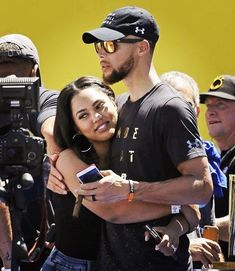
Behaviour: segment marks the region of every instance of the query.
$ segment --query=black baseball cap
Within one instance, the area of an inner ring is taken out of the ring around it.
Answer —
[[[219,75],[221,76],[217,76],[212,83],[208,92],[200,94],[200,103],[204,104],[206,99],[208,96],[212,96],[235,101],[235,76],[231,75]]]
[[[16,57],[28,59],[32,60],[35,64],[39,64],[39,57],[38,52],[35,45],[33,43],[29,38],[21,34],[11,34],[0,37],[0,44],[7,43],[15,44],[18,48],[15,50],[1,51],[0,49],[0,58],[1,56],[12,57]]]
[[[99,28],[83,33],[82,38],[84,42],[88,44],[93,43],[97,41],[108,41],[120,39],[126,37],[124,36],[133,35],[156,43],[159,37],[159,28],[156,22],[151,14],[147,10],[134,6],[127,6],[118,9],[108,14],[101,26]]]

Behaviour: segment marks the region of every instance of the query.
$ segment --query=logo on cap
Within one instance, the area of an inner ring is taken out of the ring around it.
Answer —
[[[216,90],[221,87],[224,81],[224,77],[223,76],[219,76],[217,77],[216,77],[210,87],[211,90]]]
[[[141,32],[141,33],[143,36],[145,32],[145,28],[140,29],[138,26],[135,28],[135,33]]]
[[[105,19],[103,23],[104,24],[111,24],[115,18],[115,13],[110,13]]]

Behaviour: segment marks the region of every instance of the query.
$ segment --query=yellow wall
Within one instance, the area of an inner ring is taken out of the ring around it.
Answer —
[[[229,0],[138,0],[134,1],[80,0],[13,0],[9,1],[1,1],[0,14],[0,35],[11,33],[21,33],[29,36],[37,46],[40,54],[41,64],[41,71],[44,83],[49,88],[61,89],[66,84],[78,76],[85,75],[101,76],[99,65],[92,45],[86,45],[81,42],[81,35],[85,31],[99,26],[106,15],[111,11],[119,7],[127,5],[137,5],[147,9],[154,15],[160,27],[160,38],[154,60],[159,74],[171,70],[177,70],[188,73],[198,82],[201,91],[205,91],[215,76],[219,74],[235,74],[234,64],[235,60],[234,46],[235,36],[235,0]],[[207,134],[202,110],[200,121],[200,130],[203,137],[209,138]],[[115,92],[125,91],[124,86],[120,83],[114,86]]]

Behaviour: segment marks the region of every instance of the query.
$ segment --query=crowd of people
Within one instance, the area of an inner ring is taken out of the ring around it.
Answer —
[[[16,217],[15,207],[5,191],[9,184],[10,176],[6,176],[5,167],[1,167],[0,214],[0,257],[2,261],[2,270],[40,270],[44,271],[77,270],[87,271],[164,270],[193,270],[193,268],[210,268],[213,262],[229,260],[228,248],[230,219],[228,214],[229,196],[229,174],[235,174],[235,75],[223,75],[216,77],[207,92],[199,94],[199,88],[193,78],[183,72],[173,71],[158,76],[153,63],[153,54],[160,35],[158,23],[149,12],[139,7],[127,6],[116,10],[107,15],[100,27],[83,33],[82,39],[85,44],[93,44],[101,67],[103,78],[99,79],[92,76],[82,76],[67,84],[60,92],[46,89],[43,85],[39,69],[39,57],[36,47],[29,38],[19,34],[12,34],[0,37],[0,77],[38,77],[40,81],[39,112],[29,115],[29,131],[45,139],[45,157],[38,167],[42,167],[39,175],[34,177],[34,185],[30,189],[23,192],[27,207]],[[199,134],[197,120],[200,110],[200,103],[206,104],[205,118],[209,133],[215,143],[203,140]],[[101,172],[100,180],[85,183],[81,183],[77,173],[85,169],[93,163]],[[8,113],[0,116],[0,132],[3,137],[13,127]],[[203,237],[204,226],[211,226],[219,231],[219,241]],[[123,81],[128,91],[116,98],[110,85]],[[77,215],[73,215],[75,207],[80,209]],[[48,171],[48,156],[50,160],[50,175]],[[17,230],[11,221],[17,222]]]

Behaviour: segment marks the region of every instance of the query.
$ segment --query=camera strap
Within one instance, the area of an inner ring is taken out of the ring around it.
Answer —
[[[234,146],[227,151],[223,153],[222,151],[222,155],[221,162],[221,167],[226,175],[228,176],[230,174],[234,174],[235,162],[235,146]]]

